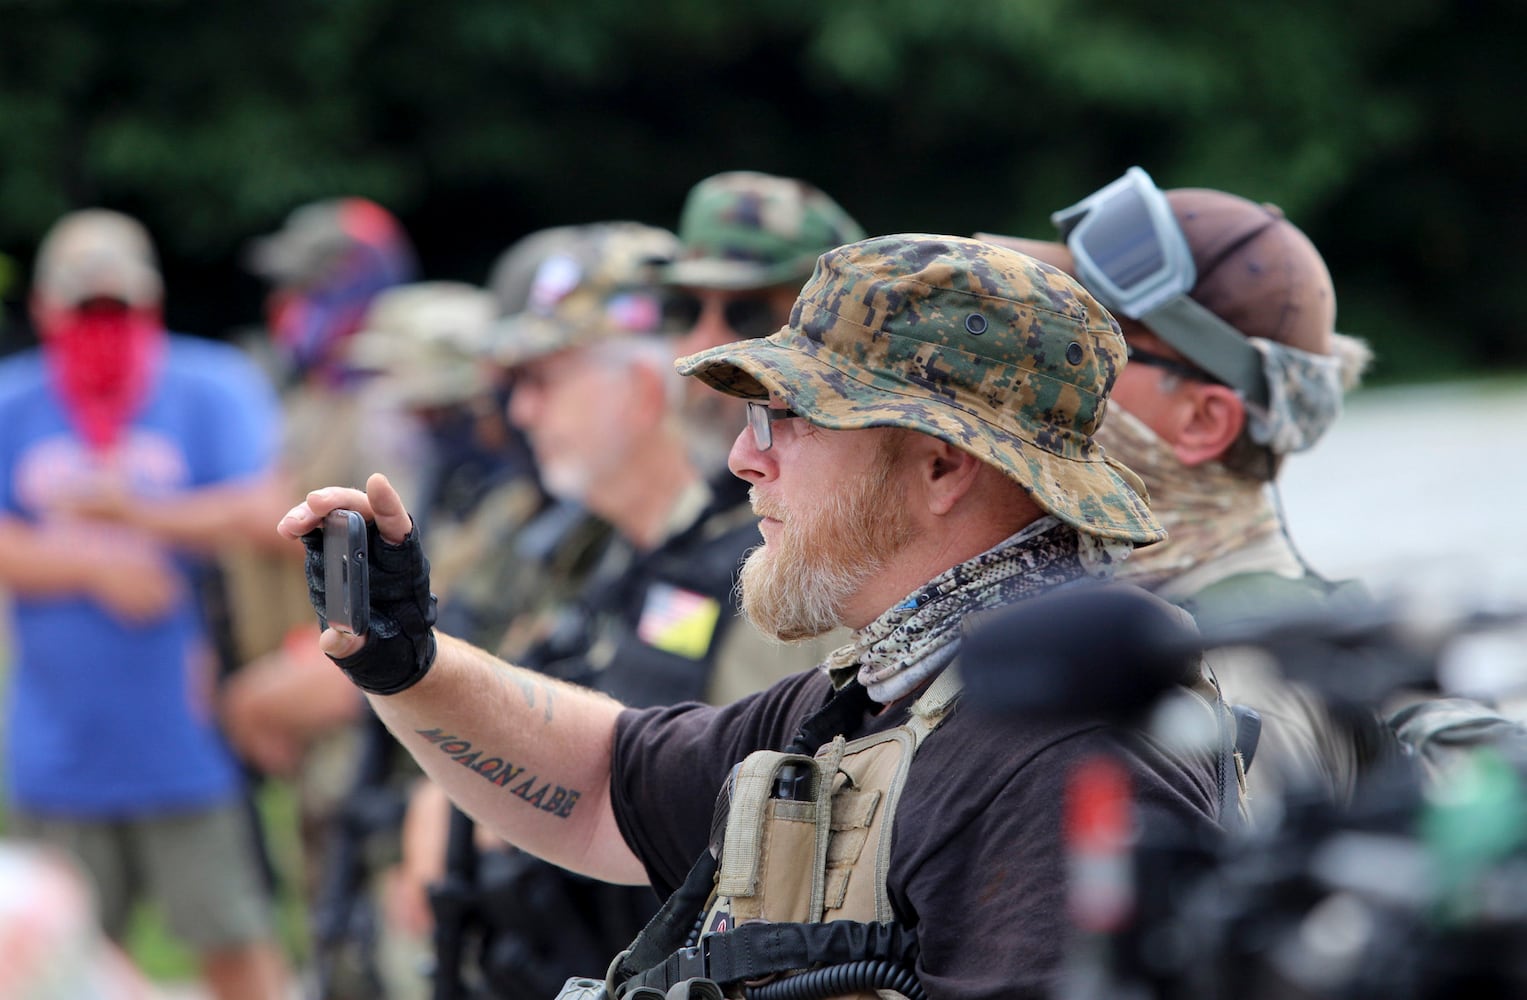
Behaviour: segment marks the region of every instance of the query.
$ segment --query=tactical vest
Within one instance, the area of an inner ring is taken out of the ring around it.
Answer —
[[[1246,572],[1223,578],[1203,588],[1190,597],[1177,601],[1203,627],[1266,619],[1273,615],[1322,608],[1338,613],[1345,610],[1357,611],[1368,605],[1371,599],[1362,583],[1356,580],[1330,581],[1311,574],[1293,578],[1269,572]]]
[[[781,976],[774,984],[750,987],[748,996],[830,996],[835,998],[922,997],[912,966],[917,953],[915,934],[897,924],[888,894],[887,879],[898,802],[914,756],[924,741],[949,715],[962,689],[956,672],[946,669],[912,705],[906,722],[894,729],[851,740],[835,734],[813,754],[801,752],[801,736],[785,751],[755,751],[736,767],[718,803],[718,820],[724,815],[724,834],[710,865],[702,858],[685,889],[703,872],[713,873],[713,885],[698,926],[705,934],[645,972],[626,978],[653,942],[640,940],[611,966],[610,996],[639,998],[664,995],[688,979],[733,984]],[[846,696],[842,694],[803,727],[803,735]],[[847,704],[861,712],[868,699],[849,694]]]
[[[838,733],[869,701],[855,681],[805,724],[787,751],[754,751],[734,770],[717,805],[718,837],[638,940],[611,964],[606,983],[608,995],[624,1000],[704,995],[710,986],[771,981],[747,988],[750,1000],[805,997],[863,1000],[924,996],[913,969],[919,948],[914,930],[899,925],[886,888],[897,808],[914,756],[930,734],[949,717],[962,689],[955,668],[944,670],[910,708],[907,721],[893,729],[848,741]],[[1219,810],[1232,823],[1244,804],[1244,777],[1233,741],[1234,723],[1211,678],[1202,673],[1187,689],[1211,711],[1219,734],[1216,752]],[[686,926],[684,914],[699,910],[704,917]],[[683,946],[664,948],[686,932]]]
[[[1274,622],[1281,617],[1317,613],[1337,619],[1367,613],[1373,602],[1365,586],[1358,580],[1330,581],[1311,573],[1295,578],[1264,570],[1227,576],[1177,601],[1207,634]],[[1374,713],[1342,712],[1341,723],[1324,707],[1317,712],[1304,714],[1325,745],[1317,752],[1323,761],[1322,772],[1331,784],[1330,792],[1342,801],[1351,795],[1359,774],[1395,760],[1402,753],[1393,734]],[[1210,652],[1211,662],[1235,652]],[[1281,708],[1286,724],[1290,708]],[[1228,670],[1233,664],[1221,664],[1221,670]],[[1262,768],[1278,767],[1278,763],[1268,763]]]
[[[746,505],[725,510],[708,509],[692,526],[649,553],[633,556],[628,563],[598,571],[583,596],[565,613],[547,640],[520,660],[524,665],[601,690],[630,706],[641,707],[702,699],[724,637],[737,619],[732,596],[742,556],[758,542],[756,519]]]

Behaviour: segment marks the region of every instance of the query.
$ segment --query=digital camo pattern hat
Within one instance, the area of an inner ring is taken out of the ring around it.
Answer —
[[[898,425],[938,437],[995,466],[1024,487],[1041,508],[1089,534],[1143,544],[1166,537],[1149,510],[1143,485],[1135,474],[1103,454],[1092,438],[1106,407],[1107,395],[1125,360],[1125,344],[1112,316],[1072,278],[1028,256],[979,241],[950,236],[903,234],[868,239],[824,253],[795,305],[788,326],[767,338],[719,346],[678,360],[679,370],[731,395],[752,399],[778,397],[812,423],[837,430]]]
[[[747,171],[720,173],[699,182],[689,194],[681,214],[678,236],[683,249],[663,278],[668,284],[727,290],[750,290],[803,281],[811,274],[817,257],[829,249],[864,238],[864,230],[837,203],[815,186],[801,180]]]
[[[529,289],[525,308],[496,325],[487,354],[500,365],[510,367],[556,352],[615,336],[661,332],[662,326],[661,290],[656,283],[660,269],[671,261],[677,248],[677,237],[665,230],[630,221],[584,225],[539,263]]]

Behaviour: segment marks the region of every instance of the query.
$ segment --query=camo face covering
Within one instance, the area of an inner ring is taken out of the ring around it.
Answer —
[[[1278,517],[1261,483],[1212,460],[1192,467],[1184,466],[1168,444],[1140,420],[1115,402],[1094,437],[1108,455],[1123,462],[1143,479],[1151,497],[1152,513],[1167,530],[1168,539],[1138,550],[1118,576],[1151,590],[1178,576],[1278,532]]]
[[[1340,414],[1342,405],[1341,359],[1337,356],[1315,354],[1259,338],[1247,338],[1261,354],[1269,392],[1268,406],[1264,409],[1248,402],[1249,432],[1253,440],[1280,455],[1306,450],[1318,440]]]
[[[887,705],[909,693],[950,661],[951,655],[937,655],[958,637],[960,622],[971,612],[1010,604],[1086,578],[1109,579],[1133,550],[1133,542],[1104,539],[1080,532],[1047,515],[991,549],[944,572],[855,633],[855,641],[831,654],[824,665],[838,687],[856,675],[874,700]]]

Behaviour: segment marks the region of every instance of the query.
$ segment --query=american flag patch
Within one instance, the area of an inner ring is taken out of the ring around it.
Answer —
[[[638,637],[649,645],[677,655],[693,659],[702,659],[708,650],[720,616],[720,603],[713,598],[667,584],[657,583],[648,588],[637,628]]]

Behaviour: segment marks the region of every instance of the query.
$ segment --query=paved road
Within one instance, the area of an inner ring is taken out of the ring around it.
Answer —
[[[1527,382],[1520,379],[1512,384],[1494,382],[1361,391],[1352,397],[1340,421],[1315,448],[1288,460],[1281,476],[1283,497],[1295,540],[1313,566],[1330,576],[1359,576],[1384,584],[1422,575],[1510,587],[1527,599]]]

